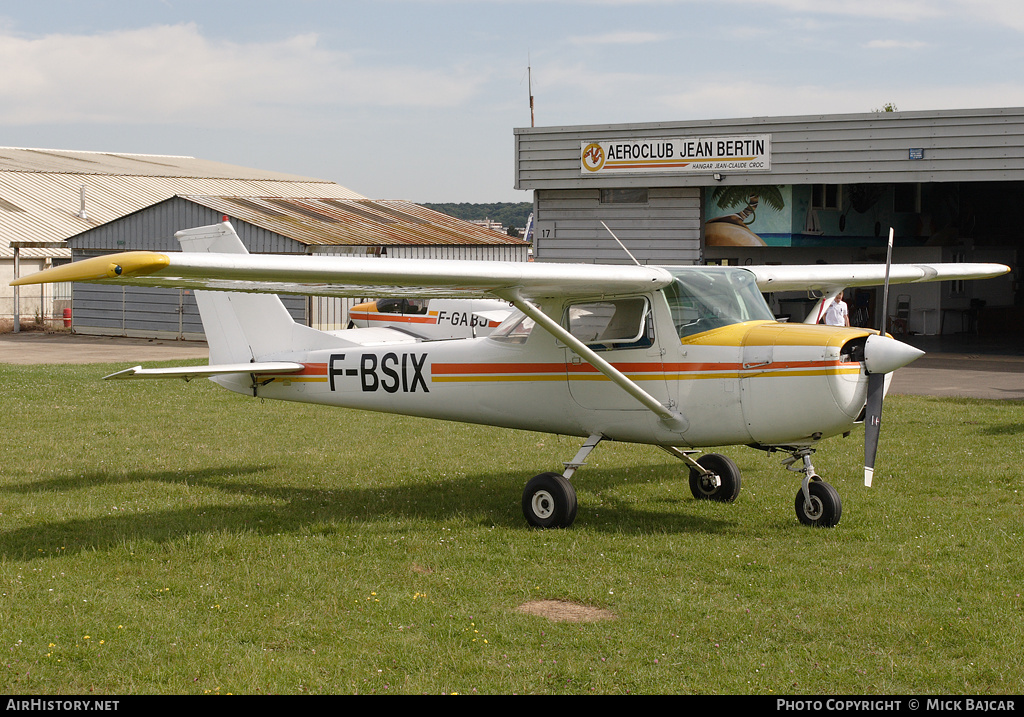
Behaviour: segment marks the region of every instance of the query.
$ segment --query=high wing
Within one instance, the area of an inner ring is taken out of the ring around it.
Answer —
[[[861,264],[851,265],[780,265],[743,267],[754,273],[759,289],[764,292],[806,291],[818,293],[818,300],[804,319],[804,323],[818,323],[829,306],[843,289],[888,284],[907,284],[951,280],[992,278],[1010,272],[1009,267],[999,264],[971,263],[916,263],[912,264],[880,265]]]
[[[674,279],[666,268],[646,265],[616,265],[363,258],[218,253],[215,246],[219,237],[237,237],[229,221],[176,233],[181,242],[200,241],[213,243],[210,253],[190,251],[178,252],[133,251],[91,258],[50,269],[12,282],[16,285],[70,281],[247,292],[353,297],[376,296],[473,298],[516,295],[525,301],[553,297],[609,296],[644,292],[668,286]],[[829,294],[845,287],[880,285],[885,279],[885,265],[746,266],[754,275],[761,291],[819,290]],[[994,277],[1010,271],[1001,264],[920,264],[892,265],[889,278],[891,284]]]
[[[764,292],[803,291],[803,290],[828,292],[846,288],[880,285],[885,281],[885,264],[817,265],[790,265],[748,266],[742,267],[754,273],[759,289]],[[1010,270],[1005,265],[984,263],[942,263],[934,264],[916,263],[912,264],[895,264],[890,267],[889,284],[900,284],[950,280],[992,278],[1004,274]]]
[[[651,266],[629,266],[546,264],[527,262],[464,261],[269,255],[216,252],[216,235],[235,236],[232,225],[225,223],[176,233],[178,241],[204,240],[215,245],[211,252],[128,252],[91,258],[58,267],[15,281],[13,285],[68,281],[245,292],[352,297],[378,296],[386,297],[484,298],[515,292],[527,300],[558,296],[593,296],[638,293],[662,288],[674,280],[667,270]]]

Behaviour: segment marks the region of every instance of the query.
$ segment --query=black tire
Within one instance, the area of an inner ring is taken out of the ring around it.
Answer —
[[[835,488],[826,482],[812,480],[808,487],[811,499],[811,504],[807,505],[802,488],[797,493],[795,503],[796,514],[800,522],[809,526],[830,528],[836,526],[840,521],[842,510],[841,500]]]
[[[690,469],[689,479],[690,489],[695,499],[702,500],[712,500],[722,502],[734,502],[739,495],[741,487],[741,474],[735,463],[729,457],[719,454],[707,454],[697,459],[697,463],[714,475],[718,480],[714,480],[704,476],[695,468]]]
[[[567,528],[573,523],[577,512],[577,502],[575,490],[567,478],[557,473],[550,472],[537,475],[528,482],[523,492],[522,503],[523,514],[531,526],[541,528]]]

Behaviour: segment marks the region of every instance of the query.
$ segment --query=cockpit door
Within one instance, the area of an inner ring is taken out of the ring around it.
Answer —
[[[658,400],[669,404],[668,384],[665,377],[664,353],[656,332],[650,300],[645,296],[639,296],[573,303],[567,307],[563,315],[563,324],[571,333]],[[566,372],[570,394],[577,403],[585,408],[642,411],[647,409],[566,346],[565,350]]]

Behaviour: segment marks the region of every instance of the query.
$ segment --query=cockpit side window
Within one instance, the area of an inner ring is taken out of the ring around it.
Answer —
[[[376,311],[382,313],[389,313],[407,315],[418,315],[427,313],[427,305],[428,303],[426,299],[410,299],[386,298],[376,300]]]
[[[653,324],[647,299],[641,297],[626,298],[575,304],[571,305],[566,312],[564,322],[571,334],[592,348],[598,350],[604,350],[620,348],[646,348],[653,344]]]
[[[649,302],[644,296],[572,304],[566,309],[562,323],[574,336],[595,350],[651,347],[654,342],[653,318]],[[489,339],[505,343],[525,344],[534,328],[535,322],[517,309],[489,335]]]

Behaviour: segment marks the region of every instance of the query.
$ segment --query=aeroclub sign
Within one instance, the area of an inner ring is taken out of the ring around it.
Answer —
[[[581,142],[581,173],[585,175],[623,173],[702,173],[750,171],[768,171],[771,167],[771,135],[741,135],[735,136],[679,138],[656,138],[637,140],[621,140]]]

